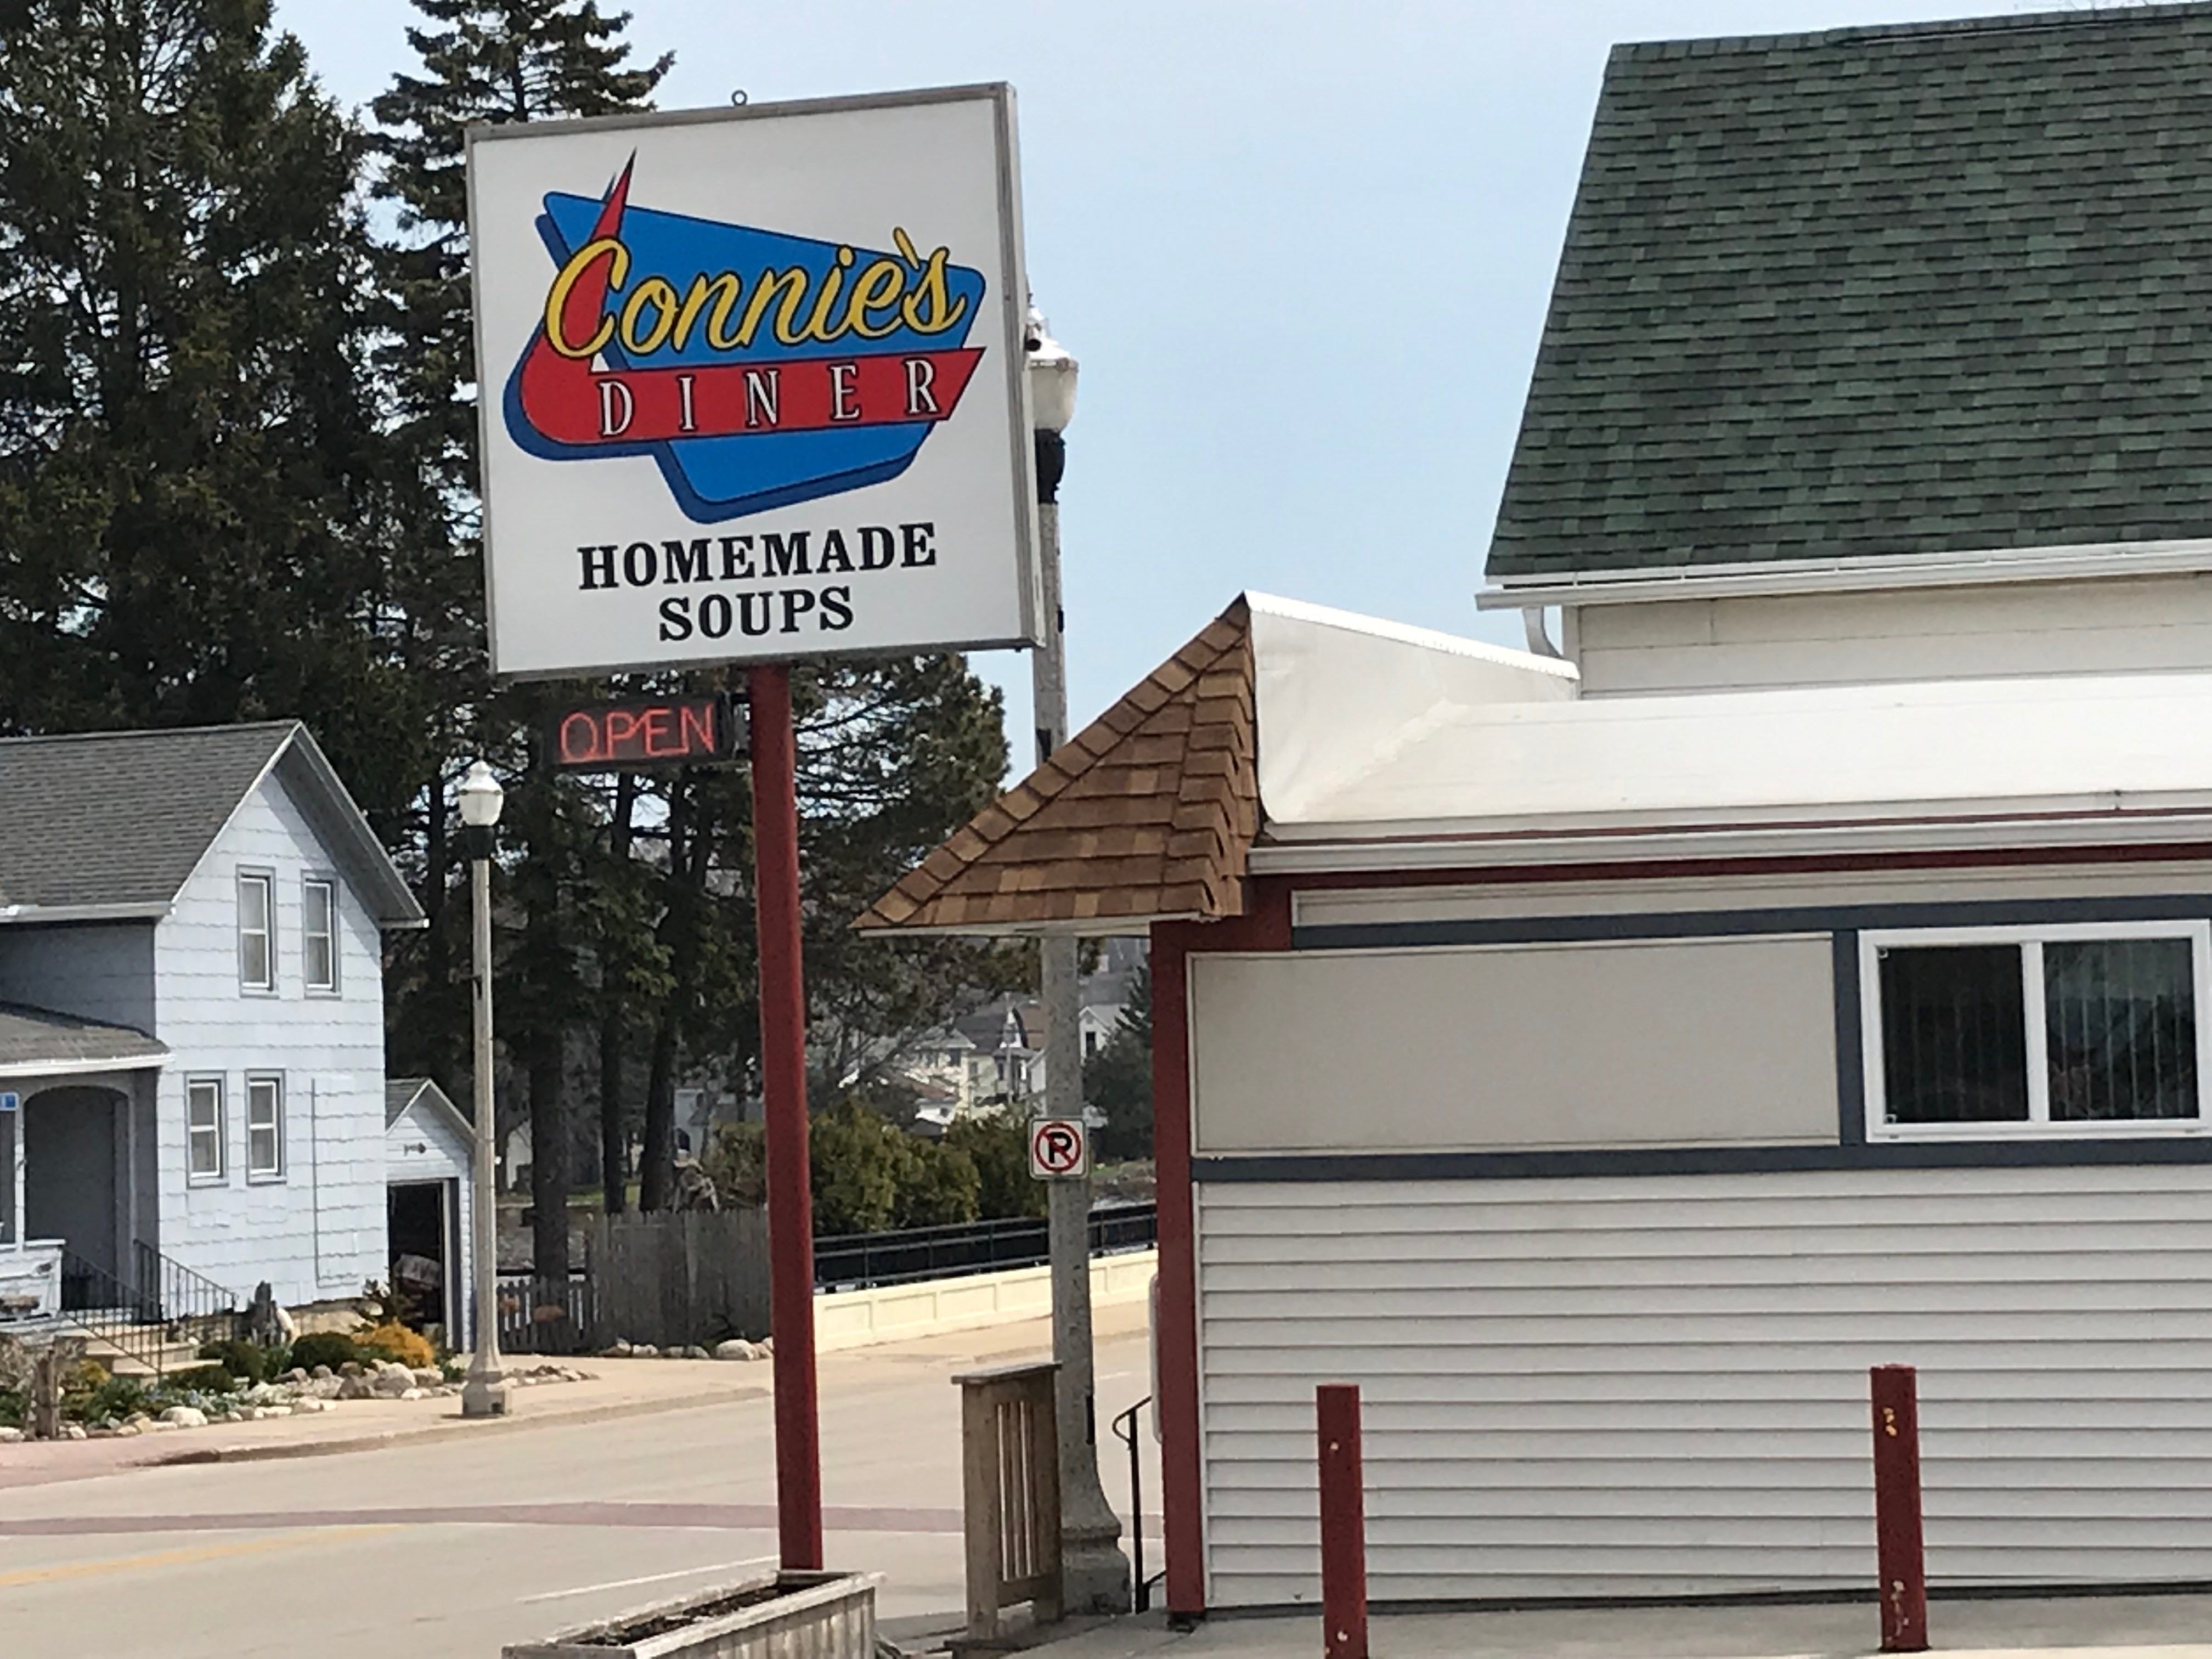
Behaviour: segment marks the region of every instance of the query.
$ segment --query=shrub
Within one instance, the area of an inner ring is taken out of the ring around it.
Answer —
[[[19,1428],[22,1426],[27,1406],[27,1398],[22,1392],[10,1388],[0,1388],[0,1427]]]
[[[438,1354],[427,1338],[395,1321],[387,1321],[355,1337],[358,1357],[386,1358],[415,1369],[435,1366]]]
[[[99,1422],[122,1419],[150,1408],[149,1393],[143,1380],[135,1376],[112,1376],[91,1392],[76,1414],[88,1422]]]
[[[217,1362],[230,1376],[251,1386],[265,1382],[270,1374],[270,1354],[255,1343],[236,1340],[210,1343],[198,1349],[198,1358]]]
[[[164,1379],[167,1387],[177,1391],[209,1395],[225,1394],[233,1391],[236,1382],[231,1372],[221,1364],[209,1364],[179,1372]]]
[[[329,1366],[334,1372],[347,1363],[359,1361],[361,1355],[354,1336],[340,1332],[314,1333],[295,1338],[291,1346],[290,1358],[292,1367],[312,1370],[319,1366]]]
[[[942,1145],[967,1154],[979,1174],[979,1212],[984,1220],[1044,1216],[1048,1201],[1046,1184],[1031,1177],[1029,1170],[1026,1121],[1002,1112],[993,1115],[963,1119],[950,1127]]]
[[[916,1138],[908,1141],[908,1178],[900,1195],[896,1224],[903,1228],[953,1224],[975,1221],[979,1216],[980,1176],[974,1160],[960,1148]]]

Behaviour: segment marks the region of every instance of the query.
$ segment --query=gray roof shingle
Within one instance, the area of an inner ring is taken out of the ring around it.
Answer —
[[[1500,577],[1747,562],[2142,542],[2212,534],[2212,5],[2198,3],[1616,49],[1610,61],[1495,533],[1488,570]]]
[[[0,738],[0,921],[11,909],[157,914],[171,902],[251,787],[274,764],[333,852],[343,859],[372,914],[385,926],[420,925],[421,909],[334,772],[301,724],[289,720],[214,727]]]
[[[76,1069],[94,1063],[112,1063],[119,1066],[136,1066],[166,1057],[169,1051],[161,1042],[137,1030],[15,1004],[0,1003],[0,1075],[20,1073],[42,1066],[64,1066]]]
[[[386,1088],[385,1116],[386,1126],[388,1130],[409,1108],[422,1099],[428,1107],[447,1113],[467,1134],[473,1135],[473,1119],[471,1111],[452,1099],[431,1079],[387,1079]]]
[[[217,728],[0,739],[0,906],[159,906],[171,901],[247,792],[298,726],[284,721]]]

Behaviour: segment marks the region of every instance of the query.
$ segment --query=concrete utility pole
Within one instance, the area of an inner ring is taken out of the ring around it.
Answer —
[[[503,805],[503,790],[487,763],[480,760],[474,763],[458,793],[471,865],[474,1005],[474,1147],[472,1211],[474,1328],[471,1359],[461,1396],[464,1418],[506,1415],[511,1404],[511,1389],[503,1377],[497,1343],[497,1200],[495,1182],[496,1122],[494,1093],[493,994],[490,873],[496,827]]]
[[[1088,1173],[1080,1179],[1048,1182],[1062,1516],[1063,1607],[1066,1613],[1127,1612],[1131,1605],[1130,1569],[1118,1546],[1120,1524],[1103,1492],[1097,1466],[1088,1222],[1093,1188]],[[1029,380],[1036,435],[1045,644],[1031,654],[1037,760],[1042,763],[1068,737],[1057,489],[1065,465],[1064,428],[1073,416],[1078,364],[1049,335],[1042,315],[1030,312]],[[1083,1115],[1077,939],[1071,935],[1047,934],[1042,944],[1042,996],[1046,1018],[1046,1116],[1073,1119]]]

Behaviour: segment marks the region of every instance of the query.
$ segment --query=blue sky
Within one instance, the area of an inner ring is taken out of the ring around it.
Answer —
[[[643,58],[676,52],[662,106],[721,105],[739,88],[754,101],[1004,79],[1018,94],[1029,268],[1035,295],[1083,367],[1063,503],[1072,714],[1079,728],[1247,587],[1518,644],[1517,619],[1478,617],[1473,603],[1607,49],[1616,40],[1778,32],[2056,7],[1993,0],[814,0],[805,7],[749,0],[634,0],[630,36]],[[359,104],[412,62],[406,0],[277,0],[277,21],[301,35],[331,92]],[[976,665],[1009,691],[1009,733],[1028,730],[1026,659],[994,653]]]

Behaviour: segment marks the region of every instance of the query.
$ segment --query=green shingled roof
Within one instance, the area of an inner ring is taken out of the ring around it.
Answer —
[[[1759,39],[1620,46],[1612,55],[1489,559],[1493,578],[1662,567],[2137,542],[2212,537],[2212,4],[2185,4]]]

